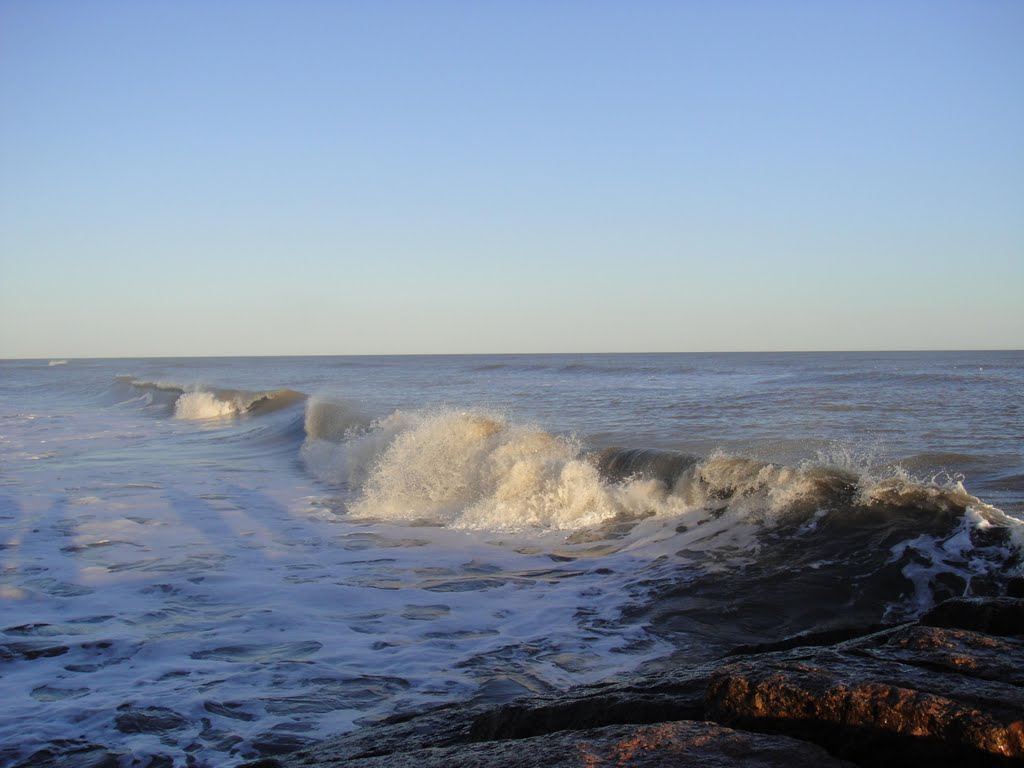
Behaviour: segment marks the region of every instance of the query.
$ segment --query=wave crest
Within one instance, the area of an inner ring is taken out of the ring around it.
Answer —
[[[196,385],[183,385],[161,381],[140,380],[130,376],[118,376],[115,380],[117,384],[124,386],[146,398],[147,404],[169,407],[175,418],[186,420],[208,420],[228,418],[242,414],[259,415],[279,410],[305,400],[307,395],[291,389],[279,389],[263,391],[253,391],[241,389],[207,388]]]
[[[785,466],[720,452],[704,459],[675,452],[616,448],[588,453],[575,437],[553,435],[530,425],[512,423],[500,413],[482,410],[399,411],[369,424],[346,405],[312,400],[307,405],[304,456],[312,472],[324,481],[346,486],[352,495],[348,513],[358,517],[502,531],[529,529],[572,530],[657,516],[675,516],[700,511],[770,526],[809,520],[821,510],[842,510],[845,516],[912,514],[923,519],[936,517],[947,523],[970,508],[984,509],[988,506],[964,490],[958,480],[921,482],[903,474],[875,477],[866,471],[824,464]]]
[[[174,411],[175,418],[189,420],[201,420],[218,419],[237,416],[241,414],[259,415],[282,409],[305,399],[305,395],[294,390],[282,389],[263,392],[254,392],[243,390],[214,390],[210,391],[199,389],[194,391],[185,391],[175,400]]]

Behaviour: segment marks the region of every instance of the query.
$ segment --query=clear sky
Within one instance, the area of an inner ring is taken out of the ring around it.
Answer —
[[[1024,2],[992,0],[874,2],[509,0],[66,1],[0,0],[0,357],[624,351],[1022,348],[1024,338]]]

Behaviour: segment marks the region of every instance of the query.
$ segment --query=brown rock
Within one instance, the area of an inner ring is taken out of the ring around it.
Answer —
[[[985,637],[951,630],[911,628],[841,645],[829,651],[753,658],[724,666],[708,683],[707,717],[729,725],[761,731],[784,733],[818,743],[834,753],[864,765],[934,764],[939,765],[997,765],[1010,760],[1024,760],[1024,691],[1015,685],[994,679],[1000,664],[1021,666],[1024,659],[1019,645],[987,644]],[[970,647],[986,650],[973,658],[963,652]],[[971,675],[980,666],[991,679]],[[993,656],[1010,651],[1010,657],[994,661]]]
[[[890,634],[882,645],[875,647],[868,643],[854,643],[850,649],[876,658],[936,671],[957,673],[970,678],[1003,682],[1024,688],[1024,639],[992,636],[960,629],[946,629],[914,625],[902,628]]]

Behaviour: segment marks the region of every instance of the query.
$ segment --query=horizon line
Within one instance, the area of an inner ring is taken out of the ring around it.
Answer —
[[[0,362],[19,361],[90,360],[155,360],[210,359],[323,358],[332,357],[369,358],[400,357],[446,357],[597,356],[601,355],[616,356],[686,355],[823,354],[853,354],[958,353],[996,352],[1024,352],[1024,348],[983,348],[899,348],[883,349],[861,348],[839,349],[808,349],[641,351],[479,352],[409,352],[298,354],[230,354],[168,355],[109,355],[93,356],[55,355],[0,357]]]

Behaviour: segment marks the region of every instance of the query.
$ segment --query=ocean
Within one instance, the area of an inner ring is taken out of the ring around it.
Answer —
[[[737,645],[772,641],[797,633],[906,620],[949,596],[1002,594],[1021,575],[1024,546],[1024,352],[532,355],[0,361],[0,765],[15,766],[33,755],[87,753],[92,747],[126,757],[123,765],[227,766],[286,751],[388,716],[454,700],[497,701],[724,654]]]

